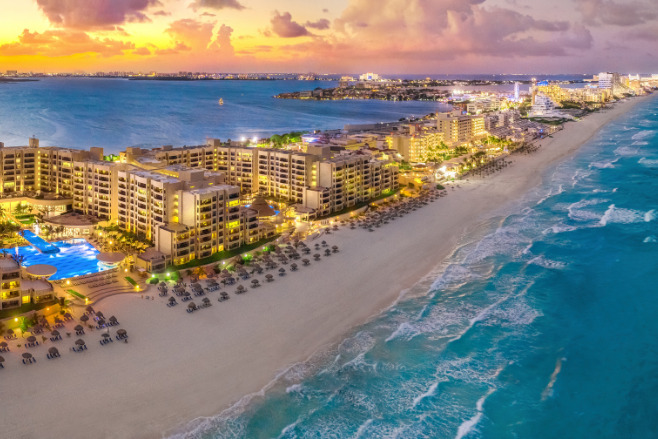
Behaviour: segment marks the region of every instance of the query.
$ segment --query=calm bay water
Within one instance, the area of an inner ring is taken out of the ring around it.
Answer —
[[[653,438],[658,436],[658,308],[656,254],[658,250],[658,99],[652,98],[606,128],[571,159],[550,170],[542,184],[505,215],[484,224],[450,256],[427,295],[406,300],[354,331],[338,348],[314,364],[301,364],[292,368],[267,392],[218,416],[196,422],[183,437],[200,438],[576,438]]]
[[[168,144],[178,146],[203,144],[206,137],[216,137],[221,139],[259,136],[263,137],[297,130],[338,129],[349,123],[368,123],[393,121],[412,115],[421,116],[447,107],[431,102],[340,101],[326,102],[283,100],[273,98],[277,93],[337,86],[335,82],[321,81],[132,81],[121,79],[78,78],[48,78],[35,82],[0,84],[0,140],[9,146],[27,144],[27,137],[34,135],[41,139],[41,145],[86,148],[93,146],[105,147],[105,152],[118,152],[129,146],[153,147]],[[225,103],[222,107],[217,103],[221,97]]]

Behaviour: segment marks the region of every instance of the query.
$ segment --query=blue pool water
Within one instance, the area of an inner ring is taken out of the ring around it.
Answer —
[[[24,257],[23,266],[29,266],[39,264],[48,264],[57,267],[57,273],[50,278],[50,280],[58,280],[103,271],[110,268],[98,262],[96,258],[98,251],[84,239],[74,239],[76,240],[59,241],[51,243],[60,251],[53,253],[43,253],[31,245],[17,248],[18,254]],[[16,250],[7,249],[13,254]]]
[[[334,351],[313,362],[294,366],[265,394],[214,417],[197,420],[182,436],[192,438],[369,438],[542,439],[565,438],[658,438],[658,293],[658,97],[653,97],[605,128],[573,157],[546,173],[543,183],[502,216],[484,223],[455,250],[425,296],[405,300],[356,330]]]
[[[54,245],[49,243],[31,231],[29,230],[23,230],[22,234],[23,238],[29,242],[41,252],[44,253],[57,253],[60,249]]]

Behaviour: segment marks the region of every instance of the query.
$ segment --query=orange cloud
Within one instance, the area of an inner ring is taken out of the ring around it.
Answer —
[[[132,43],[104,38],[95,38],[82,31],[56,30],[47,30],[42,33],[29,31],[25,29],[16,42],[9,43],[0,45],[0,56],[39,55],[53,57],[57,57],[88,53],[94,53],[104,57],[122,55],[125,51],[135,48]]]

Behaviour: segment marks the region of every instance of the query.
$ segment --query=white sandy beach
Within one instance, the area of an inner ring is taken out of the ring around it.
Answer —
[[[340,252],[267,284],[258,276],[264,286],[237,297],[234,287],[221,287],[232,295],[228,302],[217,303],[218,292],[208,294],[214,306],[188,315],[185,304],[169,309],[162,298],[146,301],[138,295],[113,296],[94,306],[109,316],[115,314],[130,336],[130,342],[99,346],[100,331],[85,334],[89,349],[79,354],[69,351],[75,337],[57,342],[63,358],[51,360],[44,358],[50,341],[29,351],[38,358],[37,364],[22,366],[19,352],[5,353],[5,369],[0,370],[0,392],[4,404],[0,426],[0,438],[160,438],[198,417],[216,415],[248,394],[259,391],[289,366],[337,343],[351,329],[393,304],[403,290],[413,287],[449,255],[465,234],[540,182],[544,169],[573,153],[603,126],[646,98],[640,98],[616,104],[613,109],[594,114],[579,122],[566,124],[565,129],[544,141],[539,152],[511,157],[515,164],[486,179],[472,179],[444,197],[373,232],[344,228],[322,239],[339,246]],[[154,287],[147,294],[158,296]]]

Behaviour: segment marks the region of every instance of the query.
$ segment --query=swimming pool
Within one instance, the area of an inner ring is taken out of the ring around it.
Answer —
[[[95,257],[99,252],[90,244],[85,239],[75,239],[71,240],[61,241],[50,243],[60,250],[55,253],[42,253],[33,246],[24,246],[6,250],[13,254],[18,250],[18,254],[24,257],[23,265],[28,266],[39,264],[48,264],[57,267],[57,273],[49,278],[51,280],[58,280],[103,271],[111,268],[99,262]]]

